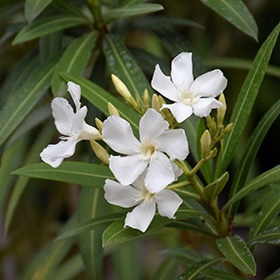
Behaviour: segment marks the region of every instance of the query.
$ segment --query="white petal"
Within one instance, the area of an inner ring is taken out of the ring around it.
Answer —
[[[103,140],[114,150],[119,153],[126,154],[134,154],[139,152],[140,142],[136,139],[134,135],[131,127],[129,123],[125,120],[116,115],[108,117],[104,122],[102,132]]]
[[[132,185],[139,190],[141,190],[141,191],[145,189],[146,189],[145,186],[145,179],[147,172],[146,168],[143,173],[139,175],[137,179],[134,181]]]
[[[116,156],[111,156],[110,158],[110,162],[109,166],[112,172],[116,178],[121,184],[126,185],[132,184],[137,178],[139,175],[143,173],[148,164],[148,161],[143,159],[141,155],[137,154],[138,155],[124,156],[126,157]]]
[[[157,206],[158,211],[161,216],[165,216],[169,218],[175,218],[174,215],[183,201],[182,200],[179,196],[178,194],[173,191],[165,189],[155,195],[155,199]]]
[[[182,129],[170,129],[170,130],[163,132],[156,140],[156,149],[165,153],[169,156],[171,160],[179,159],[180,160],[184,160],[187,156],[189,153],[188,143],[186,138],[185,131]]]
[[[191,114],[192,116],[193,111],[192,107],[188,105],[183,104],[178,102],[179,103],[169,104],[165,104],[161,107],[164,108],[168,108],[171,112],[175,118],[178,123],[180,123],[187,119]]]
[[[172,60],[171,71],[171,78],[173,82],[178,89],[185,89],[185,90],[189,89],[190,85],[193,81],[193,70],[192,57],[192,53],[184,52],[183,52],[178,55]]]
[[[85,122],[84,120],[86,116],[87,112],[87,108],[88,107],[84,106],[76,113],[75,114],[73,120],[72,129],[72,133],[78,135],[76,134],[80,134],[83,128],[84,122]]]
[[[64,98],[56,97],[58,98],[54,98],[51,104],[52,112],[57,130],[63,135],[67,136],[71,135],[72,128],[74,116],[73,108],[71,106],[68,101]]]
[[[139,230],[143,232],[145,232],[150,224],[155,214],[156,206],[155,202],[153,200],[151,203],[147,204],[144,202],[134,208],[133,211],[128,213],[125,220],[125,227],[128,226]]]
[[[76,107],[76,111],[77,113],[80,109],[81,104],[80,102],[81,94],[81,90],[80,86],[72,82],[68,82],[67,84],[68,86],[68,90],[73,100]]]
[[[153,140],[165,131],[169,126],[168,122],[163,119],[162,115],[153,109],[148,109],[141,119],[139,124],[139,128],[140,140],[142,143],[146,141]]]
[[[141,201],[140,197],[141,198],[139,190],[136,189],[131,186],[124,186],[115,181],[108,179],[105,182],[104,188],[105,192],[105,199],[111,204],[127,208],[137,205]]]
[[[69,140],[65,141],[61,141],[58,143],[54,145],[48,145],[40,154],[41,159],[45,162],[51,166],[55,168],[59,166],[65,158],[67,158],[73,155],[75,151],[76,142],[74,138],[70,138]]]
[[[224,90],[227,84],[227,80],[224,76],[221,70],[216,69],[216,70],[211,71],[204,74],[196,78],[193,83],[192,83],[190,88],[190,92],[194,92],[196,96],[209,97],[215,97],[222,93]]]
[[[210,114],[211,110],[223,106],[223,104],[214,98],[200,98],[197,102],[192,105],[194,112],[195,115],[200,117],[204,117]]]
[[[145,185],[147,189],[150,193],[156,193],[162,190],[163,189],[172,182],[174,181],[175,177],[171,162],[166,155],[160,152],[155,152],[151,160],[147,170],[147,174],[145,180]]]
[[[179,101],[179,91],[172,82],[169,76],[164,75],[159,66],[160,65],[156,65],[155,69],[151,83],[152,87],[157,91],[167,98],[172,101]]]
[[[180,176],[184,173],[183,172],[178,166],[178,165],[173,162],[171,162],[171,163],[175,177],[174,181],[178,181],[177,180],[179,177]]]

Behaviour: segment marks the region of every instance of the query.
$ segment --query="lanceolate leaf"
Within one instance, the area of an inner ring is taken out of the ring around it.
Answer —
[[[163,9],[162,5],[158,4],[147,3],[145,4],[140,4],[128,5],[121,7],[113,9],[107,10],[109,11],[104,14],[104,17],[106,21],[110,21],[114,19],[123,18],[121,19],[128,17],[155,12],[159,11]]]
[[[251,136],[245,149],[245,151],[238,165],[239,167],[237,174],[235,174],[230,194],[230,198],[238,191],[243,187],[246,182],[247,176],[249,172],[252,163],[265,136],[267,132],[280,113],[280,99],[270,109],[261,120],[255,130]],[[237,205],[234,205],[232,209],[229,210],[232,216],[237,211]]]
[[[120,78],[125,84],[133,96],[140,100],[143,94],[146,88],[151,93],[152,91],[149,83],[148,82],[141,69],[126,47],[120,39],[111,35],[107,35],[103,42],[103,49],[111,74],[114,74]]]
[[[246,185],[238,192],[227,202],[223,208],[224,211],[226,209],[235,202],[238,201],[250,193],[275,181],[276,181],[280,180],[280,165],[279,165],[263,173],[254,179]]]
[[[228,136],[226,137],[225,142],[218,159],[218,164],[215,176],[217,177],[224,172],[232,159],[236,148],[247,123],[250,114],[259,90],[262,81],[264,77],[265,71],[267,66],[273,49],[280,31],[280,24],[278,24],[263,44],[253,62],[250,70],[243,85],[234,108],[230,122],[234,124],[233,128]]]
[[[254,275],[256,274],[256,264],[254,260],[254,258],[243,239],[239,236],[236,235],[231,237],[226,237],[219,239],[216,241],[218,248],[221,252],[227,259],[230,262],[236,267],[247,274]]]
[[[215,259],[213,260],[205,261],[200,263],[196,265],[190,266],[182,275],[178,277],[178,280],[195,280],[204,279],[202,275],[201,274],[206,271],[216,266],[222,262],[223,262],[223,259]]]
[[[114,179],[108,167],[95,164],[86,163],[80,162],[71,162],[63,162],[58,168],[54,168],[44,163],[33,164],[19,169],[13,172],[13,174],[28,176],[28,177],[44,179],[49,180],[53,180],[68,183],[90,186],[95,187],[99,187],[103,186],[105,181],[107,178]]]
[[[246,34],[250,36],[256,40],[258,39],[258,28],[254,18],[242,0],[200,0],[205,4],[219,14],[225,19],[238,28]]]
[[[251,239],[256,236],[260,232],[262,232],[267,229],[267,228],[273,221],[276,218],[280,211],[280,193],[276,193],[270,200],[268,200],[258,214],[258,215],[254,220],[250,229],[249,235],[249,239]]]
[[[276,228],[269,229],[265,231],[260,233],[256,236],[249,240],[248,239],[248,244],[251,245],[263,244],[280,245],[280,228],[278,227],[274,227]]]
[[[201,273],[203,275],[207,277],[210,277],[210,279],[217,280],[244,280],[244,278],[242,278],[231,273],[221,270],[216,269],[212,269],[210,270],[206,270]]]
[[[29,25],[25,27],[19,32],[15,38],[12,43],[16,44],[28,41],[56,31],[62,30],[71,27],[79,25],[88,23],[88,19],[86,18],[81,17],[63,16],[53,16],[51,17],[45,18],[35,21]]]
[[[67,81],[71,81],[81,86],[82,95],[90,102],[102,112],[106,115],[109,116],[108,107],[108,102],[112,103],[116,108],[119,112],[122,117],[129,121],[133,128],[138,128],[138,124],[140,119],[140,115],[139,115],[134,111],[127,106],[122,102],[113,96],[102,88],[86,79],[80,77],[76,77],[62,72],[61,76]]]
[[[95,47],[95,43],[98,35],[98,33],[94,31],[84,35],[73,41],[68,47],[63,54],[61,58],[57,64],[53,75],[51,85],[52,83],[52,91],[54,96],[63,96],[66,91],[66,83],[61,77],[59,73],[63,72],[77,76],[81,76],[82,73],[87,64],[91,54],[92,49]]]
[[[119,219],[114,222],[104,231],[103,236],[103,246],[105,247],[119,244],[128,241],[132,239],[139,238],[153,232],[156,229],[164,226],[172,222],[174,219],[169,219],[156,214],[147,231],[143,234],[141,231],[134,229],[128,227],[124,228],[124,218]],[[193,210],[184,209],[177,211],[176,216],[177,219],[185,219],[193,217],[198,217],[203,216],[206,214],[199,211]]]
[[[265,278],[265,280],[278,280],[280,277],[280,268],[278,269],[272,274]]]
[[[31,76],[29,78],[8,100],[4,107],[2,109],[0,113],[0,146],[4,142],[33,108],[41,98],[48,88],[50,84],[51,75],[52,75],[57,58],[53,59],[44,65],[39,67],[35,73]]]
[[[25,15],[28,21],[30,22],[40,14],[53,0],[26,0],[25,3]]]

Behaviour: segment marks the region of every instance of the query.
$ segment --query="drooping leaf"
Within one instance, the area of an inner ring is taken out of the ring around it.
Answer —
[[[112,35],[106,35],[103,42],[103,49],[109,68],[111,74],[114,74],[120,78],[127,87],[133,97],[134,97],[138,100],[142,100],[141,98],[146,88],[150,94],[152,91],[149,83],[146,78],[141,69],[124,44],[119,38]]]
[[[37,178],[49,180],[53,180],[62,182],[82,185],[95,187],[99,187],[104,185],[105,180],[109,178],[114,179],[111,172],[108,167],[96,164],[87,163],[81,162],[69,162],[64,162],[57,168],[53,168],[47,164],[43,163],[32,164],[21,168],[13,172],[13,174],[27,176],[33,178]]]
[[[103,16],[106,21],[110,21],[116,19],[122,19],[128,17],[145,14],[155,12],[162,10],[163,10],[163,6],[159,4],[149,3],[143,3],[145,4],[138,3],[140,4],[126,5],[118,8],[110,9],[106,12],[105,12]]]
[[[280,245],[280,227],[275,227],[262,232],[261,232],[257,235],[247,241],[247,243],[251,246],[262,244],[279,245]]]
[[[86,231],[97,229],[104,226],[108,226],[111,223],[120,218],[124,214],[120,213],[122,214],[114,214],[102,217],[95,218],[82,222],[79,223],[73,226],[73,228],[68,229],[60,235],[57,237],[55,241],[58,241],[70,238],[82,233]]]
[[[277,166],[263,173],[257,177],[255,178],[247,184],[238,192],[231,198],[230,198],[228,202],[224,205],[223,210],[227,209],[230,206],[237,201],[238,201],[247,195],[258,189],[267,185],[275,181],[276,181],[280,180],[280,165]]]
[[[265,231],[270,225],[274,220],[280,212],[280,193],[277,193],[266,202],[263,207],[259,212],[257,216],[254,220],[250,228],[249,235],[249,239],[253,238],[261,232]]]
[[[202,273],[216,266],[222,262],[223,262],[223,259],[213,259],[215,260],[204,261],[198,264],[191,266],[181,275],[176,279],[181,280],[195,280],[204,279],[204,277],[202,275]]]
[[[38,16],[53,0],[26,0],[25,3],[25,16],[29,22],[30,22]]]
[[[71,43],[65,51],[57,64],[51,81],[52,87],[52,91],[54,96],[63,96],[66,91],[66,85],[65,81],[61,78],[60,73],[62,72],[70,74],[79,77],[82,73],[87,64],[91,54],[92,49],[95,47],[95,43],[97,38],[98,33],[94,31],[84,35],[78,38]]]
[[[248,142],[244,153],[239,162],[238,166],[239,166],[237,174],[235,174],[234,179],[230,192],[230,198],[234,195],[243,187],[246,182],[247,176],[249,172],[252,163],[256,155],[263,140],[269,129],[280,113],[280,100],[278,100],[267,112],[261,120],[251,136]],[[233,216],[237,209],[238,205],[239,204],[235,204],[229,211]]]
[[[216,241],[218,248],[221,252],[227,259],[230,263],[232,263],[235,267],[244,272],[251,275],[255,275],[256,273],[256,264],[254,260],[254,258],[247,246],[245,242],[240,236],[236,235],[231,237],[229,236],[222,238],[216,240]]]
[[[61,73],[61,76],[67,81],[71,81],[81,86],[82,96],[84,97],[92,104],[107,116],[109,115],[108,108],[108,102],[112,103],[120,113],[121,117],[125,118],[131,125],[134,129],[138,129],[138,124],[140,119],[140,115],[139,115],[134,111],[102,88],[86,79],[80,77],[76,77],[65,73]]]
[[[253,38],[257,41],[258,39],[258,28],[253,16],[246,6],[242,0],[201,0],[203,3],[216,12],[226,20],[245,33]]]
[[[44,18],[33,22],[22,29],[13,40],[12,44],[16,44],[25,42],[54,32],[75,26],[88,23],[88,19],[84,17],[62,16],[51,16],[53,17]]]
[[[57,60],[57,56],[55,59],[52,59],[47,63],[43,65],[38,68],[34,75],[30,76],[28,80],[10,97],[5,105],[0,112],[0,146],[5,141],[22,121],[37,103],[39,101],[50,85],[50,81],[54,68],[54,66]]]
[[[133,239],[140,238],[147,235],[154,233],[156,229],[160,228],[170,223],[174,220],[163,217],[158,214],[157,213],[145,233],[142,233],[141,231],[128,227],[124,228],[124,218],[119,219],[114,222],[108,227],[106,229],[103,234],[103,246],[106,247],[119,244]],[[184,219],[201,216],[205,216],[205,213],[199,211],[193,210],[184,209],[182,210],[178,210],[176,214],[176,219]]]
[[[280,31],[280,24],[278,24],[270,34],[259,50],[252,64],[252,66],[243,84],[231,117],[230,122],[234,124],[233,128],[229,134],[225,139],[225,142],[219,155],[218,160],[215,177],[217,177],[225,171],[233,157],[235,151],[241,136],[246,126],[249,116],[251,112],[260,87],[273,49]]]

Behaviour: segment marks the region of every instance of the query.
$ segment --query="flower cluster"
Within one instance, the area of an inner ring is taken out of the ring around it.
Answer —
[[[176,181],[183,172],[177,165],[175,161],[184,161],[190,152],[184,128],[171,129],[160,110],[168,108],[179,124],[193,114],[199,117],[204,117],[210,114],[211,110],[223,106],[221,102],[215,99],[225,89],[227,81],[220,70],[213,70],[194,79],[192,71],[192,53],[182,53],[173,59],[171,66],[171,77],[164,75],[158,65],[156,65],[151,84],[154,89],[173,102],[173,104],[163,104],[158,112],[153,108],[146,109],[139,123],[139,141],[135,136],[129,122],[114,113],[104,121],[100,132],[95,128],[87,124],[84,119],[87,113],[87,106],[81,107],[80,103],[81,91],[80,87],[72,82],[68,82],[68,88],[76,108],[75,114],[73,109],[65,98],[55,98],[52,102],[52,110],[57,130],[63,135],[60,142],[55,145],[48,145],[40,155],[43,161],[54,167],[58,167],[62,162],[64,158],[68,158],[74,154],[76,144],[82,140],[103,140],[116,154],[109,156],[109,167],[117,181],[106,179],[104,187],[106,200],[112,204],[127,208],[136,207],[126,215],[125,225],[142,231],[146,231],[154,216],[157,208],[159,215],[173,218],[180,205],[182,204],[182,200],[175,191],[168,189],[169,185]],[[129,97],[128,104],[136,104],[123,83],[118,87],[118,79],[114,75],[114,85],[126,93],[125,97]]]

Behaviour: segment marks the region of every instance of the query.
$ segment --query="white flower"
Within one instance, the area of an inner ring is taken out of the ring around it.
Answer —
[[[145,179],[145,185],[150,193],[154,193],[160,191],[173,181],[177,180],[178,176],[181,175],[181,171],[173,161],[174,159],[184,160],[187,156],[189,152],[187,139],[183,129],[168,129],[169,125],[158,112],[153,109],[148,109],[141,119],[139,125],[140,143],[135,137],[129,123],[125,120],[116,115],[110,116],[104,121],[102,133],[103,139],[112,149],[119,153],[128,156],[111,156],[109,166],[114,175],[121,184],[128,185],[132,183],[147,169],[147,173]]]
[[[76,113],[74,113],[73,109],[69,103],[65,98],[58,97],[53,100],[51,104],[52,112],[57,130],[64,136],[59,137],[62,141],[54,145],[48,145],[40,154],[41,159],[48,164],[55,168],[59,166],[65,158],[67,158],[73,155],[75,151],[76,144],[82,140],[101,139],[101,135],[97,129],[87,124],[84,119],[85,119],[87,112],[87,107],[83,106],[81,109],[80,99],[81,95],[81,91],[80,86],[72,82],[68,82],[68,89],[75,105],[76,109]]]
[[[160,65],[156,65],[151,84],[154,89],[170,100],[176,102],[172,104],[164,104],[161,108],[168,108],[172,113],[177,121],[177,122],[181,123],[193,113],[197,116],[204,117],[210,114],[211,110],[222,106],[222,103],[216,100],[215,97],[222,93],[227,84],[227,80],[221,71],[217,69],[206,73],[198,77],[194,81],[193,77],[192,66],[192,53],[182,52],[172,60],[171,69],[171,77],[164,75],[159,66]]]
[[[131,185],[125,186],[115,181],[108,179],[105,182],[104,188],[105,190],[105,198],[109,203],[126,208],[136,206],[132,211],[127,214],[124,227],[128,226],[139,230],[145,232],[152,220],[155,214],[157,206],[158,211],[161,216],[165,216],[171,219],[175,219],[174,215],[178,209],[182,202],[182,199],[173,191],[165,189],[160,191],[156,193],[150,193],[145,187],[144,183],[145,173],[140,175],[136,181]]]

